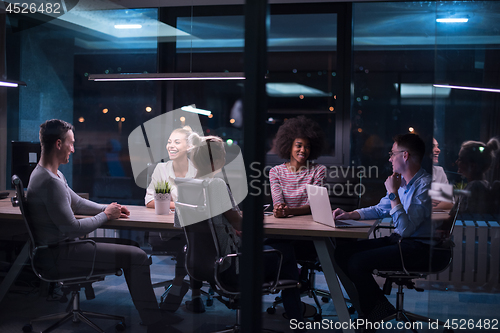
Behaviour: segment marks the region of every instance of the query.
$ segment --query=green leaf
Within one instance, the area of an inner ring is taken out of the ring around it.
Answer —
[[[170,193],[171,189],[171,187],[168,181],[159,181],[155,184],[154,188],[156,193],[160,193],[165,194]]]

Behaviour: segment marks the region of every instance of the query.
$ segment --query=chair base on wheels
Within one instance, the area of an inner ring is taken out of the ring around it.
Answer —
[[[169,291],[173,284],[173,280],[169,280],[161,282],[160,282],[153,284],[153,288],[165,287],[165,291],[163,293],[160,298],[160,302],[164,302],[167,296]],[[203,295],[207,297],[207,299],[205,303],[208,307],[213,305],[213,297],[214,293],[213,291],[207,283],[202,284],[204,287],[208,286],[208,291],[205,291],[201,289],[200,290],[201,295]],[[190,290],[190,285],[190,281],[188,280],[184,280],[182,285],[187,285]]]
[[[319,300],[320,297],[323,303],[327,303],[331,300],[331,295],[329,291],[316,288],[315,284],[316,278],[316,271],[322,270],[319,264],[320,263],[305,261],[298,263],[302,266],[302,270],[307,270],[307,274],[306,283],[302,281],[301,282],[303,290],[301,293],[301,297],[307,296],[313,299],[316,305],[317,311],[313,316],[314,321],[320,321],[323,319],[322,306]],[[276,306],[282,303],[281,297],[276,297],[276,299],[271,306],[267,309],[267,313],[272,314],[276,313]],[[354,307],[350,306],[348,310],[350,314],[353,314],[355,311]],[[350,302],[347,299],[346,302]]]
[[[403,322],[413,323],[417,321],[426,322],[437,322],[439,326],[443,326],[446,324],[444,322],[431,318],[409,312],[403,309],[404,303],[404,297],[403,286],[406,285],[410,289],[414,289],[419,292],[424,291],[420,289],[414,287],[414,282],[410,280],[406,281],[397,280],[395,281],[398,286],[398,290],[396,300],[396,313],[384,318],[383,321],[386,322],[396,318],[396,321],[405,321]],[[415,333],[418,333],[418,331],[412,327],[410,330]]]
[[[74,322],[83,322],[98,332],[102,333],[106,332],[90,320],[89,317],[95,318],[116,320],[120,321],[115,327],[117,331],[124,331],[126,327],[125,323],[125,317],[121,316],[84,311],[80,310],[80,295],[79,290],[73,290],[70,301],[65,312],[43,316],[35,319],[30,320],[30,324],[24,326],[22,330],[26,333],[31,332],[33,322],[55,319],[61,319],[49,327],[39,333],[47,333],[56,329],[65,323],[71,320]]]

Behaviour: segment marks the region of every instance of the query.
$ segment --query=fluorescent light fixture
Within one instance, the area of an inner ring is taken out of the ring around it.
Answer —
[[[434,89],[433,84],[429,83],[425,84],[405,83],[401,83],[400,92],[401,98],[434,98],[432,97],[441,98],[445,98],[449,96],[451,89],[437,89],[439,90]],[[395,90],[399,90],[399,83],[394,83]]]
[[[438,18],[437,17],[436,22],[443,23],[464,23],[468,22],[469,19],[467,18]]]
[[[274,97],[290,97],[302,95],[306,97],[323,97],[331,95],[318,89],[296,83],[266,83],[266,90],[268,95]]]
[[[149,73],[141,74],[143,73],[133,74],[129,73],[125,74],[90,74],[88,79],[94,81],[166,81],[180,81],[191,80],[195,81],[204,80],[245,80],[244,72],[221,72],[219,73]]]
[[[27,86],[25,82],[21,81],[5,80],[0,80],[0,86],[9,87],[18,87],[19,85],[26,86]]]
[[[113,26],[115,27],[113,28],[118,29],[141,29],[142,27],[142,25],[138,24],[118,24]]]
[[[211,111],[202,109],[200,109],[190,106],[185,106],[181,107],[181,110],[189,112],[196,113],[202,115],[209,116],[211,113]]]
[[[447,85],[437,84],[432,85],[437,88],[445,88],[454,89],[467,90],[474,91],[489,92],[500,93],[500,89],[490,88],[472,87]]]

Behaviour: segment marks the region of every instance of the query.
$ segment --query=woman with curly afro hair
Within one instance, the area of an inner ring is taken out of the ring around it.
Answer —
[[[289,119],[279,128],[275,143],[277,152],[280,157],[290,161],[276,166],[271,169],[269,174],[273,204],[273,213],[275,217],[280,218],[290,215],[304,215],[311,213],[306,190],[306,184],[318,185],[322,185],[324,179],[326,174],[326,167],[322,165],[312,163],[311,160],[318,158],[322,150],[324,141],[324,135],[319,125],[314,121],[303,116]]]

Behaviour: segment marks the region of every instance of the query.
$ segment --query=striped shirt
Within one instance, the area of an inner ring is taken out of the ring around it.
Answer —
[[[326,167],[323,165],[315,164],[311,165],[309,169],[303,169],[297,173],[292,172],[288,170],[285,163],[272,168],[269,173],[270,182],[273,205],[284,203],[290,208],[300,207],[309,204],[306,189],[306,184],[322,186],[326,175]]]

